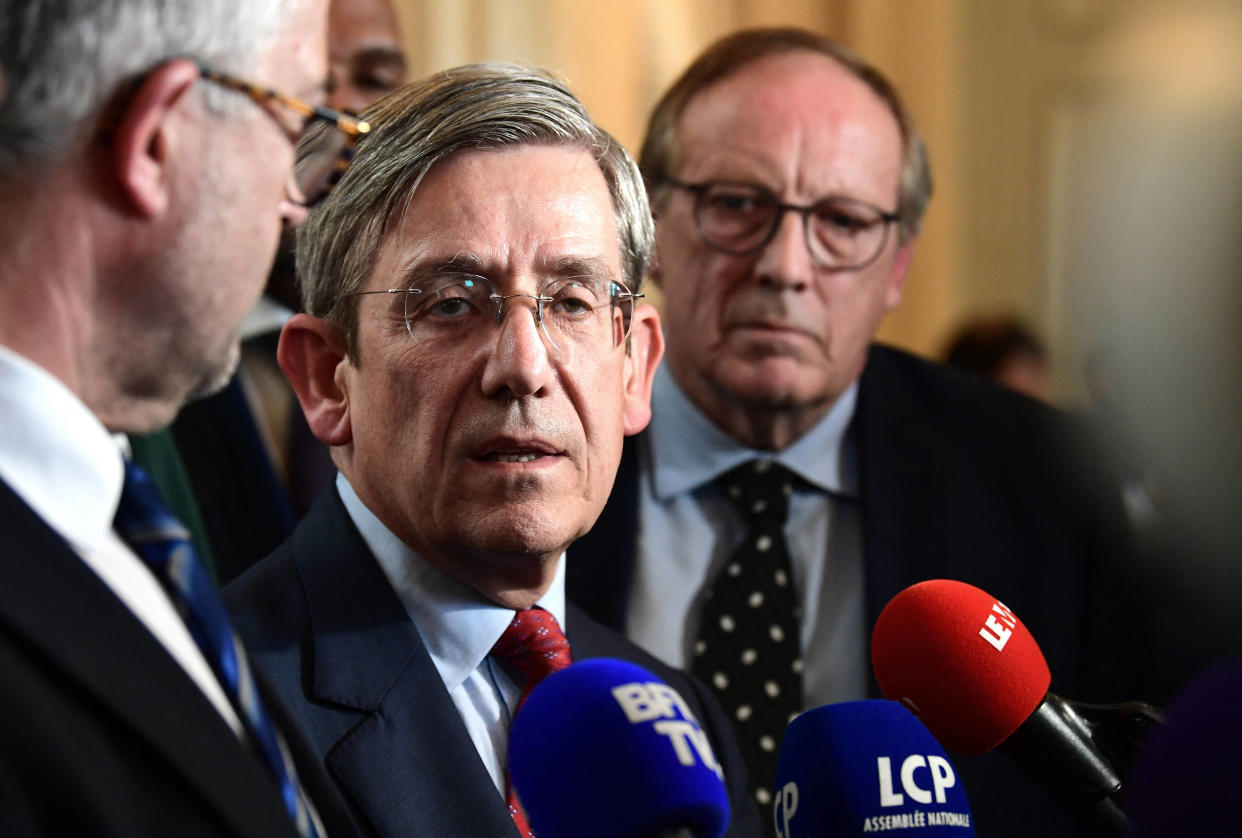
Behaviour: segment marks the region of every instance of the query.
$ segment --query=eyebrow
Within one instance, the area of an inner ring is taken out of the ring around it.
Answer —
[[[608,265],[606,261],[598,257],[563,256],[555,258],[547,262],[542,273],[555,278],[564,278],[581,277],[590,278],[605,282],[615,279],[614,273]]]
[[[400,275],[401,287],[409,288],[434,276],[446,274],[469,274],[481,276],[499,286],[500,282],[495,271],[490,271],[481,257],[473,252],[461,251],[446,259],[434,259],[421,261],[411,266]],[[537,266],[537,275],[544,279],[589,278],[602,282],[615,280],[614,273],[605,260],[597,257],[575,256],[570,255],[541,260]]]
[[[351,56],[349,60],[354,64],[388,64],[399,65],[404,68],[408,65],[404,54],[400,49],[390,46],[371,46],[359,51]]]

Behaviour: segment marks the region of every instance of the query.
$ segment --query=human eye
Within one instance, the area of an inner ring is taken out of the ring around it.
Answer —
[[[814,217],[818,227],[835,235],[853,235],[874,227],[881,219],[876,213],[867,211],[863,207],[841,202],[825,202],[816,209]]]
[[[457,275],[455,276],[437,277],[413,287],[407,297],[407,317],[412,320],[420,320],[426,322],[440,322],[459,321],[484,311],[491,289],[479,278]]]
[[[600,303],[601,297],[597,282],[593,280],[569,279],[554,283],[545,289],[543,295],[551,298],[551,302],[545,305],[558,317],[571,318],[584,318],[590,315]]]
[[[703,195],[704,206],[711,212],[724,215],[746,215],[766,212],[773,203],[772,198],[756,188],[737,185],[720,184],[709,187]]]

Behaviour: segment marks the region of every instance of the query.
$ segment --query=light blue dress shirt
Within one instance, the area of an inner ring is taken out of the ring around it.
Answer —
[[[857,384],[850,388],[811,431],[779,453],[744,448],[709,420],[687,399],[664,364],[657,373],[653,394],[653,417],[641,451],[636,568],[627,611],[626,635],[660,659],[679,668],[687,668],[698,625],[703,585],[718,573],[745,535],[745,526],[713,480],[734,467],[754,458],[774,459],[811,484],[796,488],[785,529],[796,588],[802,605],[801,644],[804,661],[804,707],[866,697],[870,678],[868,642],[866,635],[861,516],[858,498],[856,445],[848,431],[857,400]]]
[[[514,611],[498,605],[437,569],[398,538],[364,505],[343,475],[338,474],[336,486],[346,509],[385,574],[420,635],[500,796],[504,797],[508,731],[522,690],[490,656],[490,650],[513,619]],[[550,612],[565,632],[564,558],[562,554],[551,588],[536,605]]]

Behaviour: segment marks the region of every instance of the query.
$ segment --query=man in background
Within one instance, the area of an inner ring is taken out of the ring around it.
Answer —
[[[166,2],[159,0],[0,4],[0,348],[0,531],[0,833],[7,835],[246,836],[350,835],[348,818],[314,760],[294,764],[306,747],[274,714],[280,709],[256,692],[247,659],[181,527],[142,472],[123,460],[121,433],[148,433],[167,425],[186,399],[219,389],[237,364],[240,322],[262,288],[282,227],[302,220],[309,181],[292,178],[295,148],[310,118],[333,124],[327,136],[364,129],[312,104],[323,98],[326,7],[322,0]]]
[[[1050,372],[1047,348],[1037,334],[1017,316],[1006,312],[998,312],[970,317],[956,327],[941,353],[943,362],[947,365],[988,378],[1006,387],[1042,401],[1050,401]]]
[[[1134,698],[1127,631],[1141,633],[1107,571],[1111,545],[1123,528],[1115,488],[1062,457],[1071,444],[1060,416],[1036,403],[871,342],[883,316],[898,305],[932,184],[926,150],[909,112],[886,77],[839,45],[799,29],[738,32],[710,46],[671,87],[653,111],[640,159],[657,224],[656,266],[667,325],[667,356],[653,387],[653,423],[628,445],[611,499],[593,532],[572,547],[567,586],[572,600],[672,665],[687,667],[713,687],[734,722],[759,803],[768,804],[781,734],[791,715],[817,705],[877,695],[867,653],[878,611],[901,589],[924,578],[947,577],[978,585],[1010,605],[1044,646],[1059,693],[1103,699]],[[982,834],[1058,834],[1055,807],[1025,800],[1030,784],[1005,764],[986,765],[966,778]]]
[[[219,395],[188,405],[171,428],[222,584],[227,583],[286,538],[313,500],[330,485],[336,472],[325,446],[310,434],[291,388],[275,360],[280,327],[300,305],[293,254],[292,230],[282,240],[265,292],[243,323],[242,361],[237,375]],[[329,5],[327,106],[355,114],[382,96],[405,83],[408,72],[397,21],[390,0],[331,0]]]

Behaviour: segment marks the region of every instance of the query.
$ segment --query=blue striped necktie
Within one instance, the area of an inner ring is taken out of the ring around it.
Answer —
[[[235,708],[248,736],[274,780],[297,831],[304,838],[320,838],[317,815],[300,786],[286,744],[271,721],[257,691],[245,650],[232,628],[221,599],[193,549],[189,533],[166,506],[151,478],[138,466],[126,462],[124,486],[115,521],[116,530],[158,577]]]

